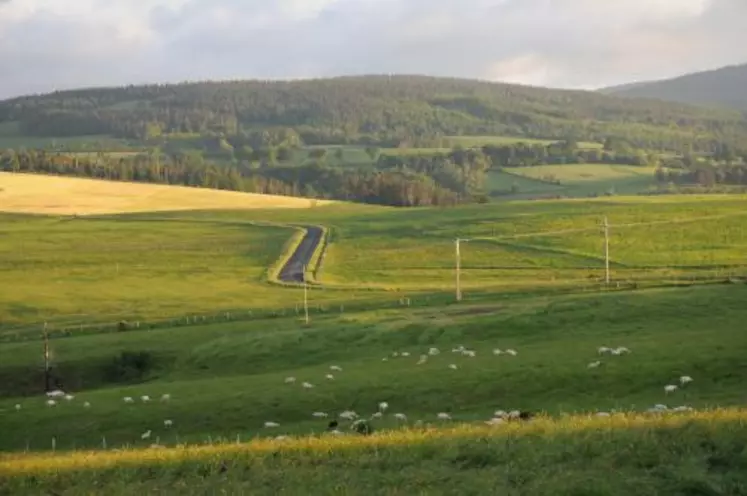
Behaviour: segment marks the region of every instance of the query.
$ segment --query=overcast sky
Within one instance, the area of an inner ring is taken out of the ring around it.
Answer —
[[[350,74],[395,73],[443,75],[561,87],[588,88],[668,76],[747,61],[747,0],[0,0],[0,98],[75,87],[230,78],[301,78]]]

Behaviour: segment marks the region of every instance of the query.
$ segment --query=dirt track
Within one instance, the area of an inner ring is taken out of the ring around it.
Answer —
[[[321,241],[323,232],[321,228],[313,226],[305,226],[306,234],[296,250],[282,269],[279,274],[279,279],[284,282],[293,283],[300,283],[304,282],[304,267],[309,264],[314,253],[317,247]]]

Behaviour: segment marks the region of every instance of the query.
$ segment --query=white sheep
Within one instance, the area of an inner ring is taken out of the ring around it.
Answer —
[[[69,394],[66,394],[64,397],[65,400],[69,402],[73,400],[74,398],[74,396]]]
[[[654,409],[661,411],[666,411],[668,410],[668,406],[663,404],[656,404],[654,407]]]
[[[131,397],[124,397],[123,399],[124,403],[129,404],[130,404],[134,403],[134,399]]]
[[[48,400],[46,401],[47,406],[52,407],[56,406],[56,401],[52,399]]]
[[[88,402],[86,402],[83,404],[84,408],[90,408],[91,404]]]
[[[454,348],[452,349],[452,353],[460,353],[464,352],[466,348],[462,345],[458,346],[460,347]]]
[[[344,434],[340,431],[336,429],[333,430],[329,432],[332,435],[339,436],[337,435],[342,435]]]
[[[428,355],[421,355],[419,360],[416,365],[422,365],[426,363],[428,359]]]
[[[392,357],[395,358],[399,357],[399,352],[396,352],[396,351],[392,353]]]
[[[277,441],[283,441],[288,439],[288,436],[282,435],[280,435],[273,438]]]
[[[437,414],[437,418],[440,420],[452,420],[452,418],[450,414],[443,412]]]
[[[383,417],[383,413],[381,412],[374,412],[376,413],[372,414],[371,419],[379,419]]]
[[[150,439],[152,432],[151,430],[148,430],[141,435],[141,439],[144,440]]]
[[[46,393],[46,396],[50,398],[60,398],[65,397],[66,393],[64,391],[60,390],[54,390]]]
[[[141,397],[141,401],[145,403],[150,402],[150,397],[148,395],[144,395],[142,396]]]
[[[496,356],[499,356],[503,354],[503,351],[501,349],[497,348],[493,350],[493,354]]]
[[[494,412],[494,417],[499,418],[506,418],[508,415],[506,411],[502,410],[498,410]]]
[[[598,417],[610,417],[610,413],[606,412],[597,412],[596,415]]]
[[[674,392],[678,389],[678,386],[676,385],[666,385],[664,388],[666,394],[668,394]]]
[[[440,350],[438,348],[432,347],[431,347],[428,352],[429,355],[432,356],[436,356],[440,354]]]
[[[161,401],[163,402],[167,402],[171,400],[171,395],[167,393],[168,394],[163,394],[161,397]]]
[[[18,411],[22,410],[20,409],[22,408],[20,404],[16,404],[15,406],[15,410]]]
[[[382,358],[382,362],[388,362],[388,358],[387,357],[383,357],[385,358]]]
[[[588,364],[587,368],[592,369],[600,367],[602,363],[601,361],[595,361],[597,362],[592,362]]]
[[[264,423],[264,427],[267,428],[276,428],[280,426],[278,423],[269,421]]]
[[[630,352],[630,350],[626,347],[619,347],[614,350],[616,355],[629,354]]]
[[[455,364],[450,364],[449,367],[449,369],[453,370],[457,370],[458,368],[459,367]]]
[[[497,425],[504,423],[504,419],[499,417],[495,417],[485,422],[485,424],[492,426]]]
[[[286,377],[284,381],[286,385],[287,384],[291,384],[295,383],[297,379],[294,377]]]
[[[384,412],[389,408],[389,404],[386,402],[380,402],[378,406],[380,412]]]
[[[521,412],[517,410],[513,410],[508,413],[508,418],[511,419],[519,419],[521,415]]]
[[[326,376],[325,376],[327,380],[334,380],[335,378],[335,376],[331,374],[326,374]]]
[[[409,357],[410,355],[410,353],[408,352],[402,352],[401,355],[403,357]]]
[[[688,406],[678,406],[671,410],[674,412],[679,412],[677,413],[685,412],[689,412],[693,411],[693,408]]]
[[[315,412],[311,415],[315,418],[324,418],[328,417],[328,414],[324,412]]]
[[[332,371],[338,372],[342,372],[343,370],[342,368],[336,365],[333,365],[328,368]]]
[[[171,428],[173,425],[173,421],[169,419],[165,419],[167,420],[164,420],[164,427],[169,428]]]
[[[306,382],[305,381],[302,385],[303,388],[307,389],[311,389],[315,387],[313,384]]]
[[[340,418],[347,420],[354,420],[358,418],[358,414],[356,412],[352,411],[345,411],[340,414],[339,415]]]
[[[472,350],[466,350],[462,352],[463,356],[474,358],[476,357],[476,352]]]
[[[398,420],[405,421],[407,420],[407,416],[405,414],[401,413],[395,413],[394,416],[394,418]]]
[[[513,349],[508,349],[504,352],[507,354],[511,356],[517,356],[518,352]]]
[[[680,383],[684,386],[692,382],[693,382],[693,378],[689,376],[681,376],[680,379]]]

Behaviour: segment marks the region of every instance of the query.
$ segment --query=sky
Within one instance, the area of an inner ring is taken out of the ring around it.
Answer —
[[[747,0],[0,0],[0,98],[80,87],[242,78],[289,79],[359,74],[405,73],[460,77],[557,87],[591,89],[615,84],[677,76],[684,73],[747,62]]]

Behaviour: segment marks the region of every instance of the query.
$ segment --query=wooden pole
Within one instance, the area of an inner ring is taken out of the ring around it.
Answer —
[[[308,326],[310,319],[309,320],[308,300],[308,286],[306,278],[306,272],[307,268],[305,264],[303,269],[303,273],[304,299],[304,306],[305,322]]]
[[[608,219],[605,215],[604,220],[604,225],[605,247],[605,280],[606,286],[610,284],[610,249],[609,234],[609,224]]]
[[[462,301],[461,280],[461,275],[460,244],[461,241],[458,237],[455,241],[455,246],[456,268],[456,301]]]

